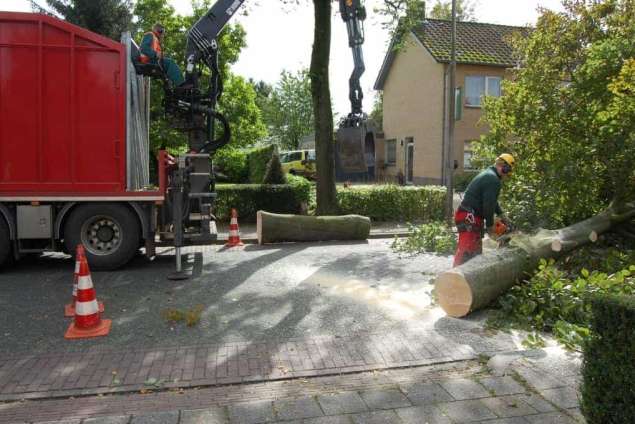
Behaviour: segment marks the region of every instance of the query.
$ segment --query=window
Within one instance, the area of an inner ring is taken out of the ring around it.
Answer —
[[[292,152],[288,153],[287,162],[301,161],[302,159],[302,152],[298,151],[299,152]]]
[[[482,96],[486,95],[490,96],[499,97],[501,93],[501,77],[479,76],[466,76],[465,81],[466,92],[465,97],[467,106],[471,106],[480,107]]]
[[[474,168],[472,161],[473,154],[471,145],[472,141],[465,141],[464,145],[463,160],[463,169],[466,170],[473,170]]]
[[[395,138],[390,140],[386,140],[385,145],[385,161],[386,165],[396,165],[396,142]]]
[[[288,161],[288,154],[286,153],[281,153],[279,157],[280,157],[280,162],[283,163],[287,163]]]

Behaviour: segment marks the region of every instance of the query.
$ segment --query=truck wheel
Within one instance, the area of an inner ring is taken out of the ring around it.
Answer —
[[[7,263],[11,255],[11,244],[9,228],[5,220],[0,215],[0,268]]]
[[[140,226],[136,215],[123,205],[111,204],[86,204],[78,207],[72,212],[64,226],[64,243],[68,251],[74,253],[77,245],[83,244],[88,261],[92,268],[99,270],[112,270],[123,266],[133,258],[139,247],[140,239]]]

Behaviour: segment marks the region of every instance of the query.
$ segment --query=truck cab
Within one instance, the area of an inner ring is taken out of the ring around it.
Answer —
[[[288,174],[303,176],[309,178],[314,178],[316,173],[316,155],[314,149],[307,149],[305,150],[298,150],[288,151],[280,153],[280,160],[282,169],[284,173],[290,173]]]

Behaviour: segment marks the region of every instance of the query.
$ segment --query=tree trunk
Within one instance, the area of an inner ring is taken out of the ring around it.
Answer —
[[[314,41],[310,69],[311,89],[315,120],[316,167],[317,175],[316,197],[317,205],[316,214],[321,215],[329,215],[338,213],[335,182],[335,164],[333,130],[333,117],[331,103],[329,80],[329,65],[331,30],[331,0],[313,0],[315,21],[314,32]]]
[[[555,257],[589,242],[597,240],[598,235],[608,230],[612,224],[626,220],[635,215],[635,206],[631,205],[625,213],[617,216],[615,209],[611,207],[598,215],[576,224],[559,230],[542,230],[534,236],[517,236],[512,239],[511,246],[487,252],[459,266],[441,274],[435,282],[435,289],[439,304],[449,316],[462,317],[487,305],[523,278],[536,267],[540,259]]]
[[[333,216],[319,216],[321,217],[280,214],[275,214],[262,211],[257,211],[257,234],[259,244],[294,241],[304,242],[309,241],[352,240],[364,240],[368,238],[371,226],[369,218],[357,215]]]

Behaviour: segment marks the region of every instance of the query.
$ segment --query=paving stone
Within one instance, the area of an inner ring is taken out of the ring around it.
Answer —
[[[524,417],[529,423],[534,424],[574,424],[575,422],[572,418],[568,416],[563,413],[557,412],[550,412],[541,414],[528,416]]]
[[[352,424],[351,415],[339,415],[337,416],[329,416],[307,419],[303,420],[301,424]],[[289,422],[285,423],[286,424]]]
[[[351,417],[354,424],[401,424],[402,422],[393,409],[388,411],[376,411],[352,415]]]
[[[295,400],[290,400],[274,401],[274,408],[279,419],[284,420],[291,420],[307,418],[319,417],[324,415],[319,405],[313,398],[309,397]]]
[[[554,411],[557,409],[553,405],[545,400],[541,397],[535,394],[523,394],[512,396],[528,404],[539,412],[541,413]]]
[[[130,416],[112,416],[108,417],[104,417],[88,418],[83,420],[81,424],[127,424],[130,420]]]
[[[493,412],[500,417],[512,417],[521,416],[538,413],[539,412],[517,397],[510,396],[498,397],[483,399],[483,403]]]
[[[207,409],[185,410],[181,411],[181,418],[179,424],[223,424],[228,422],[227,415],[223,408],[209,408]]]
[[[433,405],[426,405],[424,406],[418,406],[407,408],[400,408],[395,410],[398,416],[400,417],[404,424],[452,424],[449,418],[443,414],[439,408]]]
[[[228,407],[229,418],[231,423],[246,424],[254,424],[268,422],[272,422],[275,420],[273,408],[273,402],[269,401],[261,401],[257,402],[245,403],[232,405]]]
[[[38,422],[34,424],[80,424],[80,420],[63,420],[61,421],[54,421]]]
[[[132,417],[131,424],[177,424],[179,419],[179,415],[178,411],[169,411],[167,412],[160,412],[142,415]]]
[[[443,413],[450,417],[451,420],[461,422],[477,421],[482,420],[498,418],[493,412],[489,410],[483,402],[479,400],[463,400],[459,401],[446,403],[442,403],[438,405]]]
[[[523,367],[519,367],[515,369],[521,377],[532,387],[537,390],[544,389],[548,389],[552,388],[561,387],[565,385],[563,382],[551,377],[546,374],[542,372],[537,372],[536,370]]]
[[[491,391],[495,396],[501,396],[521,393],[525,393],[526,389],[520,384],[511,377],[509,375],[504,377],[496,377],[480,378],[479,381],[486,389]]]
[[[544,398],[561,408],[566,409],[578,407],[579,403],[577,391],[572,387],[563,387],[559,388],[541,390],[540,393]]]
[[[350,413],[358,413],[368,410],[367,406],[357,392],[351,392],[346,392],[331,394],[321,395],[317,397],[317,400],[326,415],[334,415]]]
[[[383,390],[378,390],[364,391],[360,393],[363,399],[371,410],[380,409],[389,409],[412,406],[412,405],[406,396],[397,389],[387,389]]]
[[[444,402],[449,402],[455,400],[443,387],[436,383],[417,383],[403,388],[406,395],[414,405],[419,405]]]
[[[464,379],[454,379],[442,381],[440,383],[445,390],[457,400],[463,400],[481,398],[489,397],[490,393],[481,385],[475,381],[468,379]]]
[[[512,417],[508,418],[502,418],[493,420],[481,421],[482,424],[528,424],[528,421],[523,417]]]

